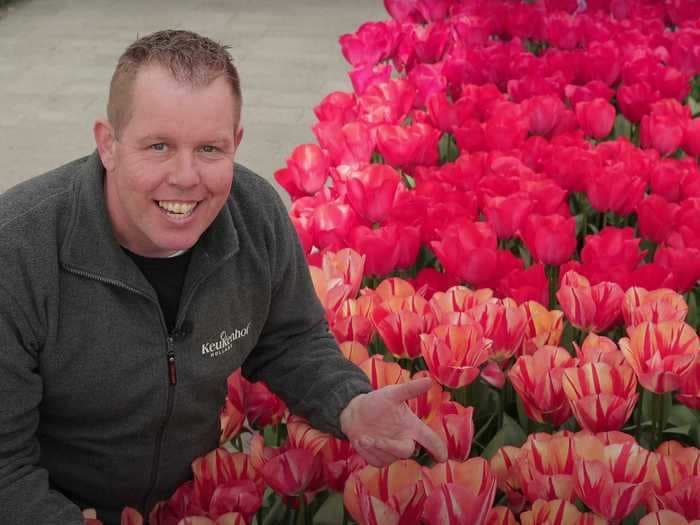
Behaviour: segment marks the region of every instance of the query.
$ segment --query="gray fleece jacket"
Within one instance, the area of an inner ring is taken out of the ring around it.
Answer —
[[[168,334],[155,291],[115,240],[103,197],[104,169],[96,153],[21,184],[0,196],[0,513],[2,525],[82,525],[80,507],[95,507],[106,525],[118,522],[120,510],[127,505],[146,513],[191,476],[190,462],[218,446],[220,409],[226,392],[226,377],[239,367],[250,381],[264,380],[295,412],[308,418],[317,428],[340,435],[338,415],[353,396],[372,390],[364,374],[342,356],[329,332],[311,283],[305,259],[282,202],[268,182],[240,166],[236,166],[232,192],[225,206],[194,248],[184,285],[174,333]]]

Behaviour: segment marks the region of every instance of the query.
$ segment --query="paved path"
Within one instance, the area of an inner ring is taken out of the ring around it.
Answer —
[[[117,57],[135,37],[163,28],[188,28],[228,44],[241,75],[244,100],[243,122],[245,134],[237,159],[269,179],[296,145],[314,140],[309,127],[315,122],[312,108],[330,91],[352,89],[347,74],[348,69],[337,42],[338,35],[355,30],[362,21],[387,19],[381,0],[20,0],[0,18],[0,193],[20,181],[93,151],[91,128],[95,117],[104,114],[107,88]]]

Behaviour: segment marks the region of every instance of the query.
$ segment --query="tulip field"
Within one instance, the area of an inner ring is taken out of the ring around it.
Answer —
[[[423,450],[382,469],[368,466],[347,442],[319,432],[297,417],[263,384],[250,384],[238,373],[231,376],[222,416],[222,447],[193,462],[191,480],[151,512],[151,525],[248,525],[255,523],[397,525],[700,524],[700,110],[700,1],[686,0],[385,0],[387,20],[367,23],[339,39],[354,91],[320,94],[313,131],[318,142],[296,146],[274,177],[292,198],[290,214],[307,257],[315,288],[343,354],[364,370],[375,388],[428,376],[434,387],[408,406],[445,440],[450,460],[439,464]],[[143,518],[126,508],[122,523],[136,525]]]

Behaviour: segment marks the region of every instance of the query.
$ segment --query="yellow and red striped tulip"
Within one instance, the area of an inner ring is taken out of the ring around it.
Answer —
[[[347,341],[339,344],[340,349],[345,357],[356,365],[360,364],[370,357],[367,347],[356,341]]]
[[[378,302],[382,302],[387,301],[393,298],[402,298],[416,295],[416,291],[412,284],[405,280],[397,277],[384,279],[373,291],[368,289],[363,292],[369,295],[373,295]]]
[[[463,462],[458,462],[450,460],[444,463],[440,463],[431,468],[424,467],[423,474],[427,497],[425,501],[422,515],[423,521],[429,525],[458,525],[466,522],[476,525],[485,524],[489,509],[493,506],[497,483],[495,477],[490,471],[488,463],[484,458],[473,458]]]
[[[342,492],[349,475],[358,470],[367,466],[367,462],[357,453],[348,440],[344,439],[340,439],[330,436],[325,445],[320,451],[326,483],[330,489],[338,492]]]
[[[586,337],[580,347],[574,342],[573,344],[576,350],[576,353],[580,363],[591,362],[602,362],[614,367],[620,366],[627,363],[625,358],[616,344],[612,339],[591,332]]]
[[[374,333],[374,328],[369,316],[374,304],[372,296],[367,295],[354,299],[348,299],[342,302],[332,317],[329,321],[330,327],[334,335],[339,342],[352,341],[356,341],[366,346],[368,345]]]
[[[634,327],[628,328],[628,338],[621,338],[619,342],[620,347],[625,357],[636,373],[640,384],[648,390],[657,393],[662,393],[678,389],[681,385],[683,376],[689,373],[700,355],[700,341],[694,329],[688,324],[678,321],[666,321],[659,323],[644,322]]]
[[[676,452],[673,457],[684,466],[688,476],[700,476],[700,449],[693,447],[686,447]]]
[[[432,376],[429,371],[423,371],[416,372],[411,379],[417,379],[425,377],[431,378],[433,383],[430,389],[416,397],[407,401],[408,406],[414,413],[418,417],[428,424],[435,418],[439,416],[442,403],[450,400],[450,393],[443,390],[440,384]]]
[[[655,451],[659,454],[672,457],[676,457],[676,453],[677,454],[684,450],[685,446],[681,442],[674,440],[668,440],[663,442],[657,447]]]
[[[564,369],[575,365],[576,361],[566,350],[560,347],[546,346],[536,351],[533,355],[523,355],[518,358],[509,372],[509,378],[514,388],[522,400],[528,417],[539,422],[549,421],[556,426],[561,425],[571,414],[570,408],[562,386],[562,380]]]
[[[564,392],[574,415],[581,427],[592,432],[601,432],[619,430],[629,418],[638,400],[636,376],[633,369],[626,364],[618,367],[614,367],[602,362],[596,363],[585,363],[579,367],[569,368],[564,371],[563,384]]]
[[[639,525],[700,525],[700,520],[696,519],[696,520],[689,521],[682,515],[669,510],[661,510],[659,511],[649,513],[640,520]]]
[[[577,496],[593,511],[609,520],[620,520],[632,513],[639,504],[644,502],[650,489],[650,482],[646,481],[650,467],[654,467],[652,453],[633,443],[606,445],[601,459],[582,459],[576,461],[575,489]]]
[[[208,518],[199,516],[189,517],[183,519],[176,525],[248,525],[250,521],[245,519],[245,518],[241,513],[232,512],[219,516],[215,521]]]
[[[511,300],[505,299],[478,305],[469,310],[468,314],[481,326],[485,337],[494,341],[491,350],[490,359],[498,363],[505,361],[520,351],[524,337],[527,323],[527,315],[524,309]]]
[[[351,288],[348,297],[356,297],[359,291],[364,273],[364,268],[366,256],[358,253],[350,248],[345,248],[335,252],[327,251],[323,253],[322,264],[322,269],[324,274],[330,279],[340,279]]]
[[[478,305],[487,303],[493,301],[493,291],[490,289],[482,289],[472,290],[464,286],[454,286],[443,292],[435,292],[429,302],[439,324],[453,324],[447,321],[451,313],[465,313]]]
[[[326,313],[327,319],[332,319],[339,306],[346,300],[354,297],[352,294],[352,286],[346,283],[340,278],[330,278],[325,274],[321,268],[314,266],[309,266],[309,270],[314,288],[317,296]]]
[[[647,481],[651,482],[652,489],[647,498],[648,508],[652,510],[657,510],[670,508],[664,504],[665,496],[673,490],[688,480],[684,467],[671,456],[656,453],[653,467],[649,470]]]
[[[685,321],[688,311],[688,306],[682,295],[670,289],[662,288],[650,291],[640,287],[630,287],[625,294],[622,306],[622,313],[626,327],[636,326],[644,322],[650,322],[657,323],[665,321]]]
[[[458,388],[468,385],[477,378],[480,372],[480,366],[488,359],[492,342],[484,337],[479,324],[473,323],[465,326],[456,326],[440,325],[433,329],[430,334],[421,334],[421,352],[428,368],[435,378],[442,384],[451,388]]]
[[[519,471],[521,461],[526,461],[526,454],[524,450],[520,448],[512,446],[503,446],[492,456],[489,462],[490,469],[496,477],[499,490],[506,494],[510,508],[519,509],[525,504],[525,498],[522,492],[522,485]]]
[[[470,406],[465,407],[458,403],[451,401],[444,401],[441,405],[439,412],[429,423],[430,427],[446,442],[449,460],[464,461],[468,459],[470,454],[474,432],[473,414],[474,408]]]
[[[545,434],[531,434],[522,448],[524,453],[518,465],[522,489],[524,494],[531,503],[539,499],[551,500],[558,499],[573,501],[574,495],[574,469],[576,456],[573,437],[564,435],[552,436]]]
[[[692,476],[681,479],[678,484],[659,498],[659,503],[662,508],[672,510],[681,514],[688,519],[700,520],[700,499],[697,494],[700,494],[700,476]]]
[[[624,295],[622,288],[614,282],[602,282],[592,286],[587,278],[570,269],[563,277],[560,288],[556,294],[562,309],[572,325],[584,331],[598,333],[606,330],[616,323],[621,314],[621,306]]]
[[[681,403],[693,409],[700,410],[700,359],[693,366],[690,371],[681,378],[680,390],[676,396],[676,399]]]
[[[608,521],[601,517],[580,512],[572,502],[562,499],[545,500],[540,498],[534,502],[531,510],[524,512],[520,514],[520,521],[521,525],[607,525]]]
[[[294,415],[290,415],[286,423],[288,439],[288,446],[294,448],[303,448],[310,451],[314,454],[317,454],[324,448],[331,436],[312,427],[304,418]]]
[[[354,520],[361,525],[377,525],[407,523],[418,523],[425,498],[425,489],[422,480],[422,467],[414,460],[399,460],[386,467],[380,468],[369,466],[351,473],[345,485],[343,496],[345,507]]]
[[[519,525],[513,513],[508,507],[500,506],[495,506],[489,510],[486,520],[485,525]]]
[[[564,315],[562,311],[558,310],[549,310],[542,305],[534,301],[528,301],[521,305],[526,314],[527,318],[522,353],[526,355],[534,354],[536,350],[545,346],[559,346],[563,331],[563,321]]]
[[[398,358],[408,358],[413,359],[420,356],[420,334],[429,333],[435,324],[434,318],[426,300],[420,296],[411,296],[406,298],[398,298],[376,305],[372,311],[371,319],[379,335],[390,353]]]
[[[239,433],[245,420],[246,413],[244,397],[244,388],[240,368],[227,378],[227,396],[222,410],[220,416],[220,423],[221,431],[219,444],[223,444],[229,441]]]
[[[362,362],[359,366],[365,373],[376,390],[384,386],[398,384],[406,383],[410,381],[410,373],[404,369],[397,363],[384,361],[383,356],[377,354]]]

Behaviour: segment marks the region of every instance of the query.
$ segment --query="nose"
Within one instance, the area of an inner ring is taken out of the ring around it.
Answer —
[[[195,156],[190,151],[180,151],[175,158],[175,162],[172,170],[169,175],[168,180],[169,184],[183,188],[187,188],[195,186],[199,183],[200,179],[199,173],[197,168]]]

